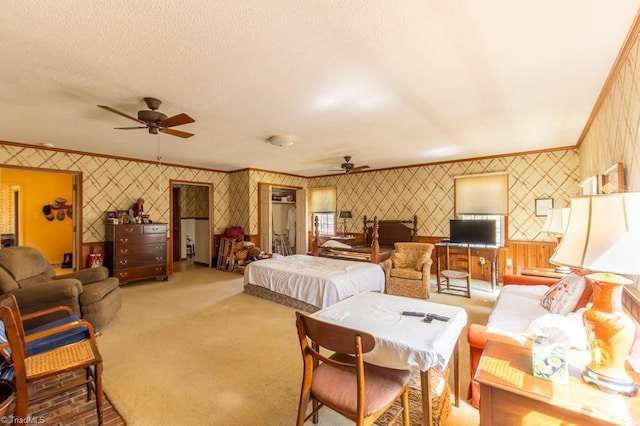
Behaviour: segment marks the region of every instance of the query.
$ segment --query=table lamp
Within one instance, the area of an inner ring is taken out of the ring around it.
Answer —
[[[551,234],[556,238],[558,244],[560,243],[567,227],[570,213],[570,208],[550,208],[545,222],[541,231]],[[569,273],[570,269],[565,266],[557,266],[554,272],[563,273]]]
[[[340,219],[343,219],[343,236],[346,236],[346,219],[352,218],[352,216],[351,211],[340,211],[339,216]]]
[[[640,275],[640,193],[617,193],[613,194],[578,197],[571,200],[571,213],[565,234],[550,260],[551,263],[594,272],[585,276],[593,286],[593,306],[585,311],[583,317],[591,357],[591,361],[582,372],[582,377],[586,382],[594,384],[605,390],[630,396],[637,395],[637,387],[625,370],[625,362],[633,343],[635,328],[633,321],[622,309],[623,286],[634,282],[617,274]]]

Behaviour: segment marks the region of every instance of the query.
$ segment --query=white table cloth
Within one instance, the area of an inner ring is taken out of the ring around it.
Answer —
[[[345,327],[366,331],[375,337],[376,343],[375,349],[365,355],[365,360],[370,363],[391,368],[425,371],[434,366],[444,370],[448,364],[452,353],[461,332],[467,323],[467,312],[460,307],[435,303],[420,299],[370,292],[365,292],[350,297],[311,315],[318,319],[338,324]],[[403,316],[402,311],[414,311],[435,314],[450,317],[449,321],[445,322],[433,319],[430,323],[424,322],[422,317]]]

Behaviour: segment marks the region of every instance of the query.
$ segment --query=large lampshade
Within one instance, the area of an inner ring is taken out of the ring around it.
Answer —
[[[342,210],[344,211],[340,211],[339,216],[340,219],[345,219],[352,218],[352,214],[351,211],[346,211]]]
[[[640,252],[637,248],[637,243],[630,234],[637,234],[640,229],[640,193],[619,193],[615,194],[578,197],[571,200],[570,215],[566,231],[558,247],[550,259],[550,263],[580,269],[636,275],[640,274]]]

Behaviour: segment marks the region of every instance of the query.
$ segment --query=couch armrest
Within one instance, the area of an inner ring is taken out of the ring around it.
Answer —
[[[539,277],[537,276],[521,275],[514,275],[504,274],[503,277],[503,285],[545,285],[550,286],[558,282],[560,280],[556,278]]]
[[[70,278],[78,280],[83,284],[88,284],[104,280],[109,277],[109,272],[107,268],[103,266],[100,267],[88,268],[65,274],[56,276],[54,280],[68,279]]]

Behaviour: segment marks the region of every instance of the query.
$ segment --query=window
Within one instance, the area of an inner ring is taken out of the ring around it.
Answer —
[[[322,188],[310,188],[310,204],[312,216],[311,225],[312,223],[312,233],[315,233],[315,217],[318,217],[319,235],[335,235],[336,227],[336,187],[324,187]]]
[[[455,213],[458,218],[465,220],[496,220],[497,241],[504,246],[506,235],[505,218],[508,214],[508,174],[504,172],[466,175],[455,177]]]

